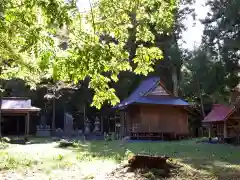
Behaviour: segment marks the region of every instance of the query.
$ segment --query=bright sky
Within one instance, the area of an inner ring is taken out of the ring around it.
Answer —
[[[184,45],[183,43],[183,47],[189,49],[193,49],[194,45],[196,46],[200,45],[201,41],[201,37],[204,29],[204,27],[199,20],[202,19],[204,19],[209,11],[209,7],[204,6],[206,0],[196,0],[196,2],[193,6],[194,10],[195,9],[196,14],[196,18],[195,22],[191,16],[189,16],[184,22],[184,23],[187,28],[188,29],[184,32],[183,33],[183,41],[187,42]]]
[[[196,2],[193,6],[194,9],[195,7],[196,16],[196,20],[195,22],[191,16],[189,16],[184,22],[184,23],[187,28],[188,29],[184,32],[183,33],[183,41],[186,42],[182,44],[182,47],[185,48],[192,50],[195,44],[195,46],[196,46],[200,45],[201,41],[201,38],[204,26],[200,23],[199,19],[203,19],[207,14],[207,12],[210,10],[206,7],[204,7],[204,2],[205,4],[206,0],[196,0]],[[83,12],[89,10],[89,0],[78,0],[78,5],[80,12]]]

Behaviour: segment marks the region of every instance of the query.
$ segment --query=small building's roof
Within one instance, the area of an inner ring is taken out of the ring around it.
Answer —
[[[205,117],[203,121],[204,123],[211,122],[223,121],[227,120],[228,117],[234,112],[235,108],[234,106],[229,106],[221,104],[214,104],[210,113]]]
[[[171,95],[167,91],[160,82],[160,78],[158,77],[151,77],[153,78],[149,78],[141,82],[137,89],[126,99],[122,101],[122,102],[115,106],[115,108],[122,108],[131,104],[152,104],[171,105],[184,106],[188,106],[189,104],[185,101],[179,98],[175,97]],[[150,94],[158,87],[156,86],[160,86],[168,93],[167,97],[166,95],[153,95],[154,93]]]
[[[35,107],[31,105],[31,101],[30,99],[18,98],[3,98],[2,101],[1,110],[6,111],[40,111],[40,108]]]

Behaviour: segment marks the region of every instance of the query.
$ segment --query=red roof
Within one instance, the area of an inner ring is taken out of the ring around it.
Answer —
[[[214,104],[210,113],[204,118],[203,122],[208,122],[225,121],[234,111],[235,107],[231,106],[227,106],[222,104]]]

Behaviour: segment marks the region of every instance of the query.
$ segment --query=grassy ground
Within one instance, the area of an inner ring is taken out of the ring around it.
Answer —
[[[174,160],[183,165],[181,169],[181,174],[172,179],[240,179],[240,147],[227,145],[213,144],[204,144],[198,143],[194,140],[181,141],[177,142],[139,142],[125,143],[117,141],[108,142],[104,141],[100,141],[82,142],[76,143],[74,148],[61,148],[57,147],[58,143],[44,140],[42,139],[34,139],[35,144],[25,145],[18,145],[0,146],[0,168],[0,172],[8,172],[15,168],[19,171],[29,169],[36,173],[41,173],[49,177],[54,177],[54,174],[70,179],[66,174],[78,177],[78,179],[93,179],[101,174],[108,173],[114,169],[119,162],[125,159],[128,153],[143,153],[165,155],[171,156]]]
[[[198,143],[194,140],[187,141],[173,142],[139,142],[127,143],[123,146],[118,144],[120,142],[104,142],[100,141],[92,142],[82,145],[78,148],[79,152],[88,154],[89,156],[101,159],[113,159],[117,161],[121,160],[125,157],[127,152],[138,153],[142,153],[162,155],[166,155],[172,157],[176,161],[184,166],[185,169],[189,176],[201,176],[206,179],[210,178],[221,179],[234,178],[240,179],[240,147],[233,146],[220,144],[206,144]]]

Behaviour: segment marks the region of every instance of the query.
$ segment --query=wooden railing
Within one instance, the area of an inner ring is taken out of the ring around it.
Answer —
[[[131,132],[130,135],[131,139],[136,140],[173,140],[180,139],[178,140],[183,139],[189,137],[189,134],[177,134],[173,132],[165,133],[167,132]]]

